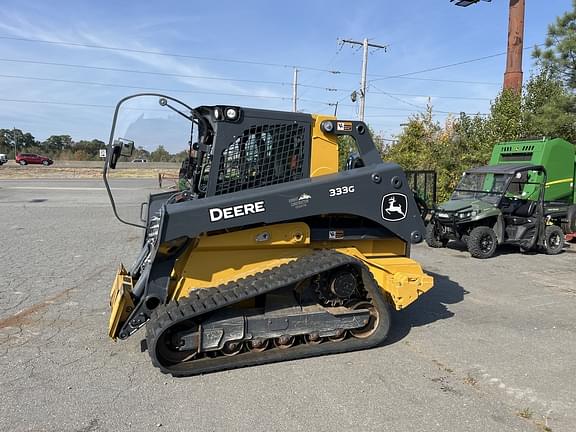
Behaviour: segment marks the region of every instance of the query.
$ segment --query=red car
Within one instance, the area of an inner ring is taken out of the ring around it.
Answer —
[[[53,164],[53,160],[47,157],[34,154],[26,153],[22,153],[16,156],[16,162],[23,166],[29,164],[41,164],[45,166],[49,166],[49,165]]]

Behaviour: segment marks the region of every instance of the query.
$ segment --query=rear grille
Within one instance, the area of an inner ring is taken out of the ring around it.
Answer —
[[[501,157],[501,161],[505,162],[516,161],[530,161],[532,158],[532,153],[528,152],[521,152],[523,153],[518,153],[502,154]]]
[[[215,194],[219,195],[297,180],[303,178],[305,149],[305,126],[291,123],[254,126],[247,129],[227,148],[222,152],[218,172]]]

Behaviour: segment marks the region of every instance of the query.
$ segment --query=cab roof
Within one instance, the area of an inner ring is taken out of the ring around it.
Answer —
[[[536,165],[523,163],[521,164],[509,164],[489,165],[470,169],[465,172],[468,173],[474,173],[478,174],[482,173],[503,174],[508,174],[512,175],[516,173],[521,171],[532,170],[544,171],[544,167],[540,165]]]

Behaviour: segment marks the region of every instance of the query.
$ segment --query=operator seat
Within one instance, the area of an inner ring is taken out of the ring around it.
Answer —
[[[364,162],[360,156],[358,152],[354,152],[349,155],[349,156],[346,163],[346,170],[352,170],[350,169],[360,168],[365,166]]]
[[[506,216],[506,220],[509,224],[518,225],[522,225],[533,222],[532,217],[537,207],[537,202],[528,200],[526,202],[514,209],[512,213],[508,216]]]

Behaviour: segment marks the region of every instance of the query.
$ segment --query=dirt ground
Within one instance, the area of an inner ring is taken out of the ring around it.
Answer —
[[[45,178],[64,179],[94,179],[102,177],[102,168],[76,167],[58,167],[52,166],[48,167],[40,166],[28,166],[8,165],[0,166],[0,179],[41,179]],[[110,178],[135,178],[139,179],[150,178],[157,178],[161,174],[166,182],[173,181],[178,175],[178,169],[167,169],[141,167],[137,168],[129,168],[110,171]]]

